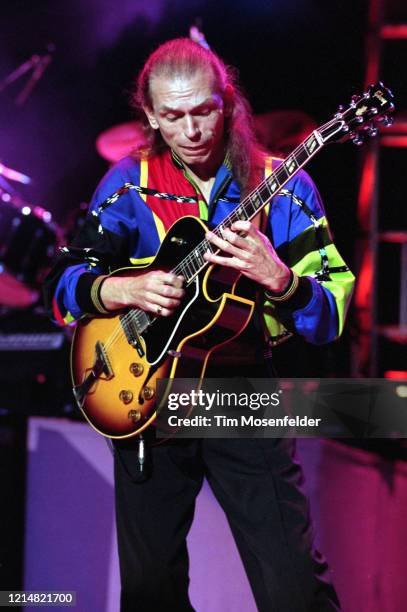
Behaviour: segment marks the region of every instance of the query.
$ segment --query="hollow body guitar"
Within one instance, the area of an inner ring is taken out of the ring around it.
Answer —
[[[169,317],[154,317],[135,308],[115,315],[82,319],[75,330],[71,359],[71,369],[75,397],[86,418],[95,429],[107,437],[124,438],[140,433],[153,422],[156,416],[156,402],[155,391],[157,378],[203,378],[210,354],[240,334],[249,322],[254,309],[254,300],[249,297],[250,285],[235,271],[217,266],[210,266],[198,272],[185,288],[185,295],[176,313]],[[111,274],[129,276],[153,270],[176,270],[180,263],[188,259],[188,254],[204,241],[206,225],[195,217],[183,217],[170,228],[152,264],[142,268],[123,268]]]
[[[78,405],[91,425],[101,434],[113,438],[126,438],[140,433],[155,420],[158,407],[156,403],[156,382],[158,378],[194,378],[202,381],[209,357],[221,346],[237,337],[248,325],[254,309],[254,290],[237,271],[217,266],[208,266],[203,256],[206,251],[215,249],[205,238],[206,226],[196,217],[184,217],[176,222],[169,230],[152,264],[142,268],[130,267],[114,271],[112,275],[135,275],[154,269],[166,270],[183,276],[185,280],[185,295],[180,306],[171,317],[155,317],[137,308],[113,314],[80,319],[73,338],[71,357],[71,369],[74,395]],[[354,96],[347,110],[342,107],[332,119],[312,133],[212,231],[221,238],[223,230],[239,219],[252,220],[281,188],[326,144],[350,140],[359,145],[366,136],[376,136],[378,122],[388,125],[390,121],[386,114],[394,109],[392,93],[381,83],[371,86],[362,96]]]

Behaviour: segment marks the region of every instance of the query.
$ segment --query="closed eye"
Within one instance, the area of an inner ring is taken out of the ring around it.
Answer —
[[[208,116],[212,111],[212,109],[210,108],[204,108],[206,109],[201,109],[195,113],[197,114],[195,115],[204,116]]]

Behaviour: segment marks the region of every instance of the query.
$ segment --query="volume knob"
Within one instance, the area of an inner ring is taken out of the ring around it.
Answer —
[[[146,400],[150,400],[154,397],[155,393],[154,389],[151,387],[147,386],[143,388],[142,393],[144,399]]]
[[[134,423],[140,420],[141,418],[141,412],[137,410],[130,410],[128,414],[128,418],[134,422]]]
[[[140,363],[131,363],[130,368],[130,372],[136,377],[138,377],[142,375],[144,371],[144,366]]]
[[[131,390],[121,390],[119,394],[119,399],[125,404],[129,404],[133,399],[133,394]]]

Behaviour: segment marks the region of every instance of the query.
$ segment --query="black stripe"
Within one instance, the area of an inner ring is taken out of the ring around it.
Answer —
[[[292,267],[308,254],[313,251],[317,252],[320,249],[332,244],[332,237],[329,230],[326,226],[320,226],[316,228],[312,226],[303,231],[291,241],[283,243],[276,248],[276,250],[280,258],[291,267]]]

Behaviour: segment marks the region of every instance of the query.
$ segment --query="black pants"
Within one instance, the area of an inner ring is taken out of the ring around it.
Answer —
[[[195,502],[205,476],[227,517],[236,542],[260,612],[326,612],[340,609],[335,591],[329,581],[327,565],[312,545],[312,535],[307,501],[301,489],[302,471],[294,459],[294,441],[287,439],[196,439],[192,440],[173,440],[151,449],[152,475],[146,482],[135,482],[137,456],[132,442],[116,444],[115,476],[116,482],[116,508],[122,592],[121,612],[184,612],[193,610],[188,597],[188,561],[186,538],[193,519]]]

